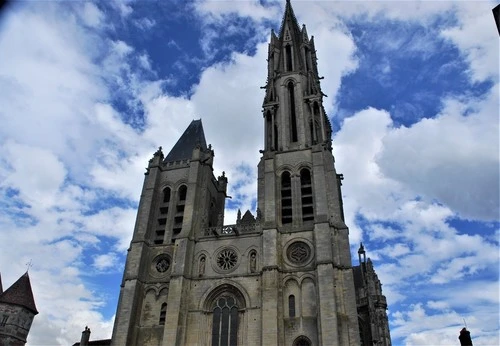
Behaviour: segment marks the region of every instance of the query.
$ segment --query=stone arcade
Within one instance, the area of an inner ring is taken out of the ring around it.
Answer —
[[[193,121],[166,157],[160,148],[150,161],[146,173],[135,227],[126,263],[111,343],[116,346],[137,345],[391,345],[385,299],[370,260],[366,261],[364,247],[359,250],[360,265],[353,269],[347,227],[344,222],[341,188],[342,175],[336,172],[331,144],[332,127],[323,106],[314,39],[308,36],[305,26],[300,27],[288,0],[278,36],[272,30],[269,46],[267,83],[263,107],[265,141],[258,169],[258,208],[254,214],[247,210],[234,225],[222,225],[228,180],[224,175],[215,178],[212,172],[214,152],[206,142],[201,120]]]

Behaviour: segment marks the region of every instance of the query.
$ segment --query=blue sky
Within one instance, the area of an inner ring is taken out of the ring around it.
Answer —
[[[0,245],[0,270],[5,289],[26,271],[25,263],[34,260],[30,273],[38,311],[28,341],[29,345],[71,344],[79,339],[85,324],[92,328],[92,338],[110,338],[126,251],[131,238],[145,167],[160,144],[167,152],[192,120],[202,118],[207,140],[215,148],[215,175],[225,171],[229,179],[229,195],[234,196],[226,210],[226,224],[235,222],[237,209],[255,211],[256,167],[263,144],[262,100],[266,74],[267,42],[272,28],[278,30],[285,1],[84,1],[15,2],[0,12]],[[499,88],[499,42],[491,11],[496,2],[398,1],[292,1],[295,13],[315,40],[326,110],[333,123],[333,148],[337,170],[344,174],[343,189],[346,222],[349,226],[353,254],[362,240],[381,280],[388,300],[392,339],[395,345],[455,345],[465,318],[475,344],[499,345]]]

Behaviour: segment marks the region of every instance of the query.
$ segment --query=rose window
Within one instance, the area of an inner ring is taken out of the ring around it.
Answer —
[[[303,264],[309,259],[311,252],[310,246],[305,243],[300,241],[297,242],[295,242],[288,247],[287,252],[287,256],[290,261],[295,264]]]
[[[219,253],[217,257],[217,264],[221,269],[226,270],[232,269],[236,264],[238,258],[236,252],[231,249],[225,249],[220,252]]]
[[[156,270],[161,273],[163,273],[167,271],[169,269],[170,265],[170,261],[168,258],[164,257],[163,257],[159,259],[156,264]]]

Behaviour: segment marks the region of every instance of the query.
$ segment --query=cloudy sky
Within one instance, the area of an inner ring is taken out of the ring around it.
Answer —
[[[256,167],[263,144],[262,89],[266,81],[267,42],[272,28],[279,29],[285,1],[176,1],[64,1],[14,2],[0,11],[0,271],[5,289],[26,271],[26,262],[34,261],[30,273],[38,311],[29,338],[29,345],[67,345],[79,340],[85,324],[92,328],[92,338],[110,338],[127,248],[132,234],[146,164],[159,145],[169,149],[192,120],[202,118],[207,140],[215,148],[215,174],[227,173],[232,200],[226,210],[226,223],[234,223],[237,208],[255,210]],[[299,20],[315,38],[326,109],[334,127],[333,146],[337,170],[344,174],[343,194],[353,253],[363,241],[381,279],[388,302],[392,338],[395,345],[458,345],[458,334],[465,320],[476,345],[499,345],[499,38],[491,12],[496,2],[396,1],[296,1],[291,2]]]

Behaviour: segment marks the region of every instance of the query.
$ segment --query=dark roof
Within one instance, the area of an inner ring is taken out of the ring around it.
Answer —
[[[6,303],[14,305],[19,305],[24,307],[32,311],[33,313],[38,314],[34,300],[28,272],[27,272],[22,276],[11,286],[0,295],[0,303]]]
[[[107,346],[111,345],[111,339],[101,339],[103,340],[99,340],[89,341],[88,344],[90,346]],[[73,346],[80,346],[80,342],[78,342],[72,345]]]
[[[241,220],[242,225],[243,224],[254,223],[255,221],[255,219],[251,212],[248,209],[243,216]]]
[[[3,293],[3,289],[2,285],[1,274],[0,275],[0,294]]]
[[[199,144],[203,150],[207,150],[207,146],[201,119],[199,120],[193,120],[174,146],[164,160],[165,162],[183,160],[192,158],[192,153],[194,148]]]

